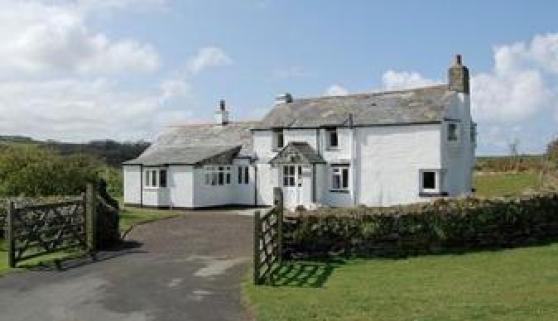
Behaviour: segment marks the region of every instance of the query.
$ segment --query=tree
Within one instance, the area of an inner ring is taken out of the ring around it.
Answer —
[[[30,197],[60,195],[76,195],[82,192],[87,182],[95,182],[99,180],[98,170],[101,163],[93,157],[79,154],[64,156],[53,150],[32,145],[8,145],[0,149],[0,196],[25,196]]]

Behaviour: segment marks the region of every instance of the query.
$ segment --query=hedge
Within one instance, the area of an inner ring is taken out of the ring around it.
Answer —
[[[464,251],[472,249],[501,248],[520,246],[558,240],[558,194],[541,194],[512,199],[443,199],[430,203],[382,208],[363,207],[344,209],[323,208],[314,211],[293,213],[285,215],[284,230],[284,256],[292,258],[302,258],[331,256],[382,257],[401,257],[413,255],[439,253],[451,251]]]

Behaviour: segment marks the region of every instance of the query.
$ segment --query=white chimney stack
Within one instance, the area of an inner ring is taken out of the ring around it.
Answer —
[[[229,114],[227,110],[226,109],[226,104],[225,100],[220,100],[220,104],[219,108],[215,113],[215,118],[217,123],[223,125],[223,126],[228,124],[229,122]]]

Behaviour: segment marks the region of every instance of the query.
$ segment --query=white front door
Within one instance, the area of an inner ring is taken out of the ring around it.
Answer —
[[[283,189],[284,203],[285,207],[290,208],[294,208],[299,205],[303,205],[303,188],[302,165],[283,165],[282,172],[282,179],[281,181]]]

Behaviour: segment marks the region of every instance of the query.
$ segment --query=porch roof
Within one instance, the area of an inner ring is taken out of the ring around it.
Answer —
[[[324,159],[306,142],[298,142],[294,141],[288,143],[269,163],[274,165],[279,164],[321,164],[326,163]]]

